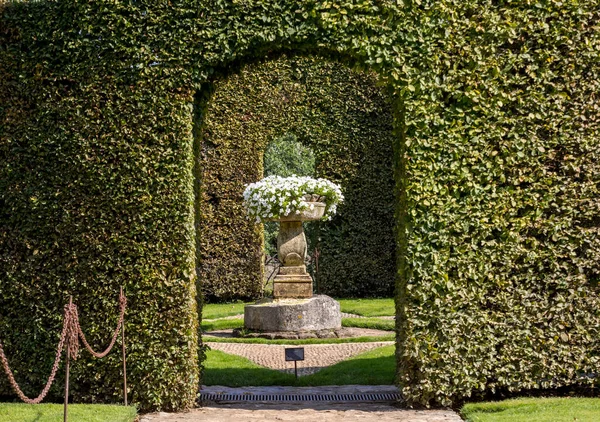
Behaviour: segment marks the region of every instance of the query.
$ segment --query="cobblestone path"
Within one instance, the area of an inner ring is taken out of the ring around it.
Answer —
[[[380,347],[394,344],[394,342],[387,341],[385,342],[351,343],[303,345],[305,352],[305,361],[298,361],[298,375],[301,376],[312,374],[326,367],[364,352],[370,350]],[[285,362],[284,349],[287,347],[297,347],[295,346],[238,343],[229,343],[207,342],[212,349],[244,357],[262,366],[284,372],[294,373],[294,366],[293,362]]]

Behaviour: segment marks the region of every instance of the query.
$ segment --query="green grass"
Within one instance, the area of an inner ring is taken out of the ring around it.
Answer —
[[[214,337],[206,335],[202,337],[205,342],[236,343],[261,344],[275,344],[296,345],[319,344],[331,344],[354,343],[389,341],[395,341],[395,334],[388,334],[383,336],[368,336],[352,338],[325,338],[289,340],[277,339],[279,340],[272,340],[260,338],[230,338]]]
[[[395,326],[394,320],[383,320],[376,318],[342,318],[342,325],[345,327],[350,327],[367,328],[393,331]],[[222,320],[206,321],[202,322],[202,331],[204,332],[237,328],[242,328],[244,324],[243,319],[224,319]]]
[[[222,319],[224,320],[206,321],[202,321],[201,327],[203,332],[219,330],[231,329],[236,328],[242,328],[244,324],[243,319]]]
[[[594,422],[600,421],[600,399],[596,398],[521,398],[497,402],[473,403],[464,405],[461,411],[463,418],[470,422]]]
[[[33,405],[18,403],[0,403],[0,422],[63,422],[63,404],[45,404]],[[68,406],[68,411],[69,421],[80,422],[133,422],[136,418],[137,412],[135,408],[130,406],[102,405],[94,405],[74,404]]]
[[[391,299],[335,299],[340,302],[342,312],[355,314],[367,317],[386,316],[391,316],[395,315],[395,308],[394,299],[390,298]]]
[[[246,303],[240,302],[236,302],[232,303],[212,304],[204,304],[202,310],[202,319],[215,319],[242,314],[244,313],[244,306],[253,302]]]
[[[294,375],[288,374],[262,367],[245,358],[213,350],[208,351],[203,381],[204,385],[220,385],[233,387],[282,385],[303,386],[344,385],[351,384],[374,385],[388,385],[392,384],[396,368],[394,356],[395,346],[391,345],[369,351],[324,369],[310,376],[301,377],[296,381]],[[290,368],[294,367],[290,361]]]
[[[351,327],[366,328],[383,330],[392,331],[395,329],[395,320],[384,320],[376,318],[342,318],[342,326],[347,327]]]
[[[305,386],[340,385],[348,385],[352,384],[367,385],[389,385],[393,384],[396,368],[395,355],[395,346],[391,345],[368,351],[326,368],[312,375],[299,378],[298,385]]]

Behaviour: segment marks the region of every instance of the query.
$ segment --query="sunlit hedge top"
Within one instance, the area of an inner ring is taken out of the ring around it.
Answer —
[[[250,216],[256,217],[257,222],[273,219],[314,208],[314,202],[321,202],[326,204],[324,219],[330,219],[336,212],[337,205],[342,202],[344,198],[340,186],[326,179],[294,176],[289,177],[269,176],[256,183],[249,184],[244,192],[244,202]]]

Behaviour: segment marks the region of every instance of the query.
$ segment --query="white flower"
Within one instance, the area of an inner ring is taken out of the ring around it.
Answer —
[[[325,179],[315,179],[308,177],[302,177],[294,176],[286,178],[275,176],[269,176],[258,182],[248,184],[243,194],[244,202],[250,216],[256,217],[257,221],[276,218],[293,213],[300,213],[307,209],[314,210],[314,203],[309,203],[303,200],[304,195],[316,195],[322,197],[326,205],[325,218],[330,218],[336,213],[336,205],[344,201],[340,186]]]

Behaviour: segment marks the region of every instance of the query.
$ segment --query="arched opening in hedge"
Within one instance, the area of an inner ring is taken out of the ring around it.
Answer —
[[[220,78],[197,97],[196,135],[198,168],[198,270],[199,286],[208,300],[253,299],[263,294],[263,242],[261,227],[246,218],[241,199],[245,184],[259,180],[263,175],[263,155],[268,144],[274,139],[290,133],[315,153],[316,177],[325,177],[342,184],[347,200],[332,221],[319,223],[320,263],[318,277],[320,292],[339,297],[390,297],[393,292],[396,273],[394,167],[393,159],[394,127],[392,108],[388,93],[377,84],[377,76],[371,73],[354,71],[345,65],[316,56],[282,56],[255,62],[226,77]]]

